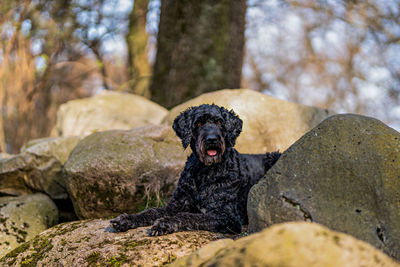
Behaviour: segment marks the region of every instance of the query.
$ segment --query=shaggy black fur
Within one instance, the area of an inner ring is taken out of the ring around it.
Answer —
[[[280,152],[252,155],[238,153],[233,147],[242,129],[242,121],[233,111],[229,111],[222,107],[204,104],[200,106],[190,108],[183,112],[174,120],[173,127],[177,135],[181,138],[183,147],[190,145],[193,152],[188,158],[177,187],[171,199],[165,207],[149,209],[137,214],[123,214],[112,220],[110,226],[105,230],[115,232],[121,232],[142,226],[152,225],[148,235],[162,235],[178,231],[193,230],[206,230],[227,233],[240,233],[242,224],[248,224],[246,208],[248,194],[250,189],[280,157]]]

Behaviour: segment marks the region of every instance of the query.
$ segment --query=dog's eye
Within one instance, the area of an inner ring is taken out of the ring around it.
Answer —
[[[203,124],[201,122],[197,122],[196,125],[196,127],[199,127]]]
[[[222,121],[217,121],[217,125],[222,125]]]

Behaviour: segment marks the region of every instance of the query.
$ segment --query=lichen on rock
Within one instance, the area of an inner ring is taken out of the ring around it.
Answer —
[[[379,248],[395,258],[400,259],[400,178],[400,134],[383,123],[373,118],[357,115],[346,114],[331,116],[306,134],[282,154],[281,158],[259,183],[252,188],[249,194],[248,210],[250,231],[259,231],[273,224],[291,221],[311,221],[323,224],[332,229],[350,234]]]
[[[4,255],[25,242],[35,237],[36,235],[54,225],[58,222],[58,212],[55,205],[48,196],[39,193],[39,194],[21,196],[19,197],[0,197],[0,257]]]
[[[220,235],[203,231],[179,233],[158,237],[151,237],[147,236],[147,228],[140,228],[117,234],[104,232],[104,228],[110,223],[106,220],[87,220],[61,224],[47,230],[39,235],[29,242],[25,243],[20,247],[9,253],[0,260],[0,266],[122,266],[156,266],[165,265],[172,262],[177,258],[188,254],[200,247],[221,237]]]
[[[131,130],[111,130],[92,134],[80,142],[73,151],[65,166],[65,172],[68,178],[67,186],[77,214],[81,218],[101,218],[119,215],[124,212],[131,213],[139,211],[142,206],[146,206],[146,202],[156,199],[160,202],[170,197],[175,187],[186,160],[186,156],[177,137],[170,126],[148,126]]]
[[[367,243],[356,239],[352,236],[330,230],[330,229],[314,223],[296,222],[291,223],[277,224],[262,231],[234,241],[229,240],[220,240],[212,242],[193,253],[179,259],[170,265],[171,267],[218,266],[261,266],[278,267],[285,266],[290,267],[305,266],[310,267],[331,266],[352,267],[356,266],[375,267],[381,266],[392,267],[399,267],[400,264]]]

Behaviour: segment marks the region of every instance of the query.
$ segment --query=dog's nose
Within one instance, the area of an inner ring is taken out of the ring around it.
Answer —
[[[217,136],[213,134],[209,135],[208,135],[206,139],[207,142],[210,143],[216,143],[217,141]]]

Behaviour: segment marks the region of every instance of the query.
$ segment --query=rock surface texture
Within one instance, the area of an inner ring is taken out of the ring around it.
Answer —
[[[273,226],[258,233],[239,239],[235,241],[223,239],[211,243],[191,254],[176,261],[170,265],[174,267],[199,266],[257,266],[280,267],[296,267],[300,266],[315,267],[327,266],[354,267],[362,266],[367,267],[380,267],[384,266],[399,267],[400,265],[383,253],[370,245],[345,234],[329,230],[328,228],[312,223],[287,223]]]
[[[71,137],[48,138],[33,140],[23,147],[20,154],[0,160],[0,192],[9,195],[21,195],[35,191],[44,192],[54,199],[64,199],[68,198],[65,182],[62,172],[62,168],[72,150],[82,137],[69,136]]]
[[[258,231],[273,224],[289,221],[310,221],[323,224],[334,230],[344,232],[369,243],[399,260],[400,258],[400,134],[376,119],[357,115],[346,114],[333,116],[327,119],[305,135],[287,150],[280,159],[261,181],[250,190],[248,206],[249,222],[249,231]]]
[[[177,258],[188,254],[210,242],[221,237],[216,234],[202,231],[196,232],[184,232],[158,237],[151,237],[147,236],[147,228],[140,228],[123,233],[108,233],[104,232],[104,228],[109,224],[108,220],[90,220],[67,223],[58,225],[42,233],[32,240],[12,251],[0,260],[0,266],[63,266],[67,267],[76,266],[161,266],[172,262]]]
[[[242,153],[262,153],[279,150],[284,151],[304,134],[310,130],[324,119],[333,114],[333,112],[313,107],[283,101],[261,93],[246,89],[235,89],[233,90],[222,90],[202,95],[173,108],[169,113],[164,120],[171,124],[177,115],[188,107],[203,104],[216,104],[225,107],[230,110],[233,109],[243,121],[243,131],[237,140],[235,148]]]
[[[99,94],[93,97],[74,100],[68,102],[60,106],[57,115],[56,125],[52,132],[52,136],[75,136],[88,135],[95,132],[113,129],[129,129],[143,126],[151,124],[159,124],[163,118],[167,113],[166,109],[151,101],[143,97],[131,94],[106,91]]]
[[[147,202],[165,200],[172,194],[184,165],[187,157],[184,153],[179,140],[170,126],[149,126],[126,131],[122,130],[112,130],[93,134],[87,137],[78,144],[73,151],[65,166],[65,171],[68,178],[68,190],[78,217],[83,218],[101,218],[119,215],[124,212],[131,213],[144,208]]]
[[[20,155],[15,155],[8,157],[4,158],[0,158],[0,193],[4,195],[17,196],[25,194],[29,194],[33,192],[24,182],[24,178],[26,175],[25,169],[27,165],[24,158]]]
[[[58,222],[58,212],[56,206],[49,197],[43,194],[35,194],[16,197],[0,197],[0,258],[23,243],[35,237],[36,235],[54,225]]]

